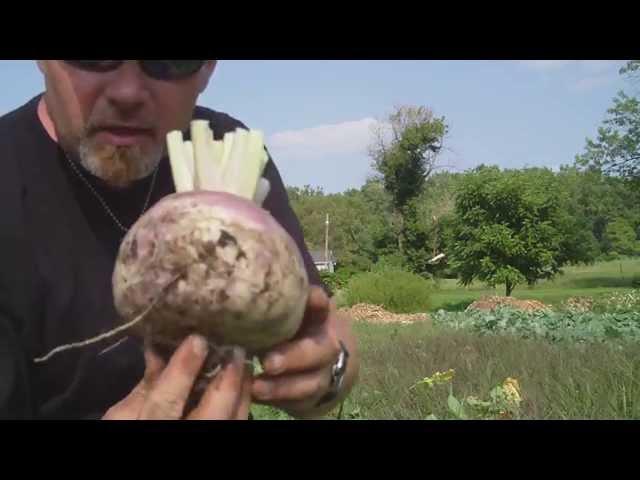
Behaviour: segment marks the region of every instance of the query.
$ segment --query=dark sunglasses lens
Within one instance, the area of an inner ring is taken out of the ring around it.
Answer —
[[[116,69],[116,68],[122,64],[123,60],[65,60],[65,62],[83,70],[98,72],[104,72]]]
[[[159,79],[170,80],[175,79],[184,78],[194,74],[201,69],[205,62],[204,60],[150,60],[146,61],[141,61],[142,67],[150,76]]]

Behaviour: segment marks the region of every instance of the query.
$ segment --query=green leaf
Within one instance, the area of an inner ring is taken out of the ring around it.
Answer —
[[[448,406],[450,411],[457,417],[461,419],[467,419],[466,415],[460,402],[451,393],[448,398]]]
[[[261,375],[264,371],[261,364],[260,359],[256,356],[254,356],[252,360],[254,375],[259,376],[257,375]]]

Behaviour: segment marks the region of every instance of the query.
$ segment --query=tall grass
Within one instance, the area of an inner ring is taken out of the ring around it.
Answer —
[[[640,419],[640,344],[553,344],[540,340],[527,340],[509,335],[481,336],[468,332],[436,328],[425,322],[408,325],[385,325],[357,323],[355,329],[359,339],[361,358],[361,369],[359,382],[343,406],[342,419],[365,419],[420,420],[432,415],[442,419],[453,418],[447,406],[449,385],[412,388],[419,380],[438,371],[456,370],[451,388],[457,399],[472,396],[485,399],[490,391],[508,377],[518,379],[522,394],[521,419]],[[257,419],[283,419],[289,417],[274,409],[256,406],[253,410]]]
[[[537,419],[640,419],[640,344],[617,345],[607,344],[582,345],[578,344],[555,345],[539,340],[526,340],[511,336],[480,337],[471,333],[434,329],[425,323],[405,326],[357,324],[356,329],[360,340],[362,360],[361,379],[345,406],[345,415],[357,418],[376,419],[423,419],[434,413],[439,419],[452,417],[447,408],[448,386],[410,389],[417,381],[438,371],[456,370],[452,386],[454,395],[460,399],[471,395],[482,398],[508,377],[517,378],[522,390],[522,418]]]

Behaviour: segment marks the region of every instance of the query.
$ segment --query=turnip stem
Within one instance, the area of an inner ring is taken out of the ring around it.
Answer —
[[[264,137],[262,131],[239,128],[232,132],[227,132],[222,141],[215,141],[208,120],[192,120],[191,125],[191,142],[184,142],[181,131],[170,132],[167,136],[167,140],[171,167],[177,192],[196,190],[222,191],[253,200],[261,206],[269,192],[270,184],[261,177],[269,158],[264,145]]]
[[[193,191],[193,179],[188,167],[186,158],[182,132],[180,131],[173,131],[167,134],[167,144],[172,173],[176,190],[178,192]]]
[[[190,173],[193,183],[195,189],[196,183],[196,179],[195,175],[196,171],[195,165],[194,148],[192,141],[185,141],[184,143],[185,157],[186,163]]]
[[[263,204],[270,190],[270,185],[269,181],[264,178],[259,178],[258,183],[254,197],[254,201],[259,205]]]
[[[195,161],[195,172],[194,189],[212,190],[218,189],[218,171],[217,164],[220,162],[215,158],[217,151],[214,151],[213,140],[212,142],[213,135],[209,126],[209,122],[205,120],[196,120],[191,122],[191,138],[194,143]]]

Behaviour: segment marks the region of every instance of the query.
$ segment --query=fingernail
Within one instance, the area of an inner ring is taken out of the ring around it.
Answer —
[[[206,340],[202,336],[198,335],[193,335],[191,340],[192,344],[192,348],[194,353],[199,356],[202,357],[206,356],[208,352],[208,345]]]
[[[246,356],[245,350],[239,347],[234,347],[233,350],[233,358],[236,365],[237,366],[242,367],[244,363]]]
[[[272,354],[265,359],[264,368],[267,372],[271,374],[275,374],[279,373],[283,366],[283,355],[275,353],[277,354]]]
[[[272,394],[273,386],[271,382],[266,381],[257,379],[253,383],[253,395],[262,400],[269,400]]]

